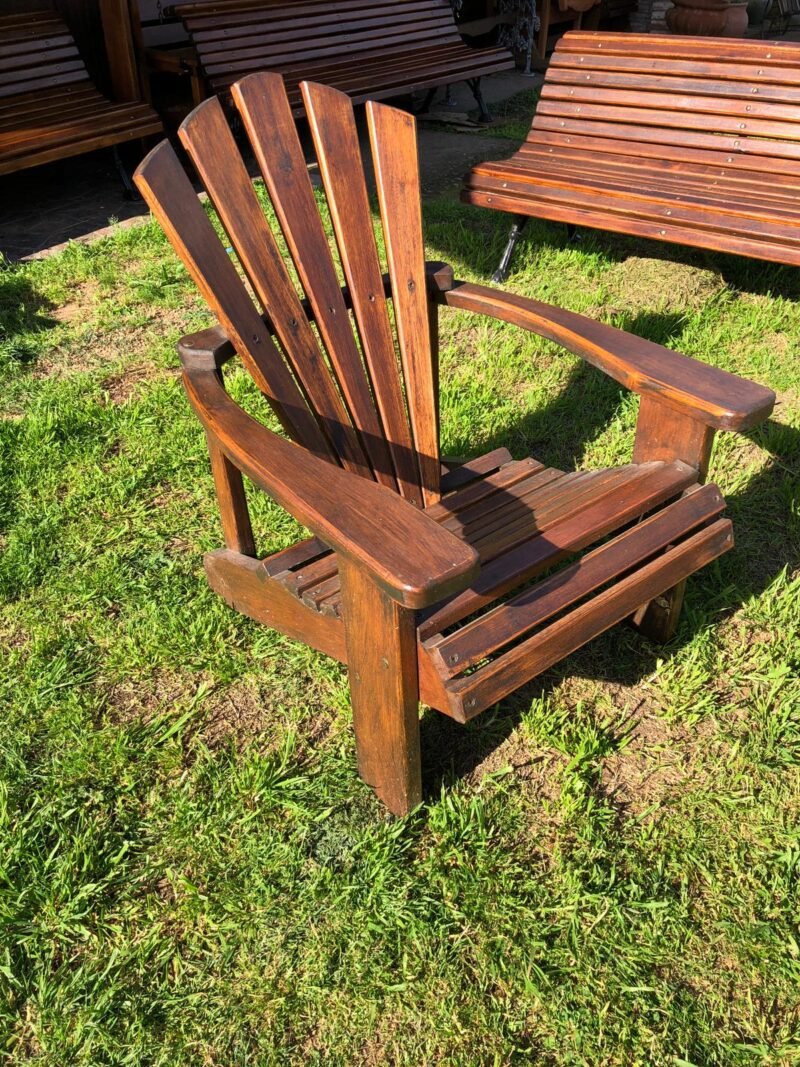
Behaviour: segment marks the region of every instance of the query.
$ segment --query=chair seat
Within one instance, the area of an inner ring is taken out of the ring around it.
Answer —
[[[730,547],[730,523],[718,518],[725,505],[715,485],[697,486],[697,472],[683,463],[649,462],[593,471],[567,473],[527,459],[505,462],[450,493],[426,510],[432,517],[474,547],[481,558],[481,574],[469,589],[419,614],[417,631],[420,667],[427,680],[426,697],[441,711],[465,722],[573,649],[616,623],[696,569],[698,555],[713,558]],[[314,612],[341,619],[342,603],[336,555],[313,537],[263,561],[268,575]],[[532,580],[552,570],[540,583],[531,586]],[[566,561],[587,549],[591,550],[575,561]]]

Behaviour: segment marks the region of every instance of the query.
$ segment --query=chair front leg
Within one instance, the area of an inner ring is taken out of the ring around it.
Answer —
[[[419,697],[415,613],[399,604],[382,591],[366,573],[340,556],[339,563],[352,706],[359,773],[394,815],[406,815],[422,798],[418,701]]]
[[[658,460],[668,462],[681,461],[698,470],[698,481],[703,484],[707,474],[713,443],[714,429],[688,415],[666,405],[650,394],[645,394],[641,399],[636,431],[633,460],[639,463]],[[677,627],[685,591],[685,580],[640,608],[633,617],[633,624],[647,637],[657,643],[666,642],[673,636]]]

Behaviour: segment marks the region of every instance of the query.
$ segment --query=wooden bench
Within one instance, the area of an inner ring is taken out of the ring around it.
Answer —
[[[296,0],[287,4],[252,0],[200,0],[172,5],[166,12],[180,15],[196,49],[210,93],[226,96],[233,82],[252,72],[267,70],[283,74],[294,113],[302,113],[299,84],[304,79],[318,79],[347,93],[355,102],[391,96],[466,79],[485,118],[489,117],[480,89],[481,76],[513,68],[513,57],[506,48],[473,49],[459,35],[448,0],[397,0],[389,5],[383,0]]]
[[[468,203],[514,214],[512,233],[494,280],[504,280],[524,220],[530,216],[743,255],[785,264],[800,265],[800,45],[793,43],[572,31],[563,37],[554,52],[527,140],[509,160],[480,163],[469,174],[461,198]]]
[[[163,129],[154,110],[139,100],[111,101],[98,90],[89,75],[67,25],[52,12],[0,16],[0,175],[158,133]],[[112,82],[116,78],[112,59]]]

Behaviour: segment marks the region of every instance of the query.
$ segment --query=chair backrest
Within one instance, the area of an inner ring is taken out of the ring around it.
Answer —
[[[313,320],[312,326],[217,99],[206,100],[184,121],[179,134],[212,201],[257,302],[258,308],[206,215],[172,147],[164,141],[144,161],[135,175],[139,188],[284,427],[297,442],[356,473],[388,486],[419,505],[438,498],[440,473],[435,369],[426,289],[415,122],[410,114],[372,102],[366,107],[391,288],[391,315],[385,292],[352,105],[348,97],[328,87],[304,82],[302,89],[339,254],[331,253],[282,79],[274,72],[250,75],[233,87],[233,96],[257,160]],[[348,285],[352,317],[342,293],[338,265]]]
[[[800,44],[787,42],[576,31],[561,37],[549,66],[529,138],[537,144],[565,145],[595,154],[602,152],[725,165],[731,168],[762,168],[800,176]]]
[[[68,91],[81,84],[92,85],[91,80],[72,35],[63,20],[50,11],[0,16],[0,98],[58,88]]]
[[[345,3],[322,0],[225,0],[199,0],[174,4],[169,10],[181,16],[195,43],[206,76],[216,93],[252,71],[279,70],[291,81],[292,70],[299,68],[299,79],[313,70],[318,78],[325,79],[326,68],[339,67],[356,53],[388,56],[413,50],[428,52],[428,67],[436,67],[436,50],[447,43],[462,44],[449,0],[349,0]],[[356,68],[345,73],[350,82],[359,82]]]

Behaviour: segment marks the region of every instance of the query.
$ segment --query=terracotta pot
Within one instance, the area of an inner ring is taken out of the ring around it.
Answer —
[[[722,36],[727,28],[729,5],[727,0],[673,0],[675,6],[667,11],[665,17],[667,25],[670,31],[677,34],[705,36]]]
[[[742,2],[734,2],[729,4],[727,15],[727,19],[723,35],[727,37],[744,37],[748,25],[749,19],[746,0],[742,0]]]

